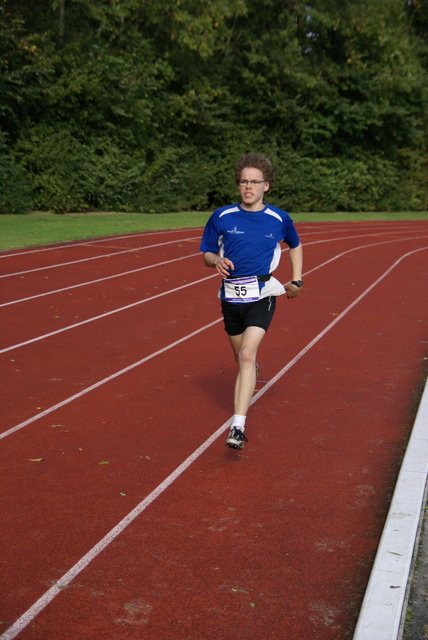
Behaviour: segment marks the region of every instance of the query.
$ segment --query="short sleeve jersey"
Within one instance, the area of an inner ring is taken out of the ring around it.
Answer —
[[[276,207],[266,204],[261,211],[254,212],[243,209],[238,203],[216,209],[207,222],[200,247],[201,252],[211,252],[229,258],[234,264],[233,277],[271,274],[276,269],[280,261],[281,251],[280,242],[284,242],[291,248],[295,248],[299,245],[300,241],[292,219],[286,212]]]

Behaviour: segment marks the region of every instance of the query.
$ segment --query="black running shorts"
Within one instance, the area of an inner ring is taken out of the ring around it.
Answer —
[[[257,326],[267,331],[273,317],[276,305],[276,296],[270,296],[259,300],[255,302],[234,304],[226,301],[221,301],[225,332],[232,336],[242,334],[249,326]]]

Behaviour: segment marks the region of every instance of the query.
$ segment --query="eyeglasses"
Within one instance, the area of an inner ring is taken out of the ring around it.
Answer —
[[[257,186],[260,184],[265,182],[265,180],[250,180],[240,179],[239,181],[238,179],[238,184],[243,186],[247,186],[249,185],[253,186]]]

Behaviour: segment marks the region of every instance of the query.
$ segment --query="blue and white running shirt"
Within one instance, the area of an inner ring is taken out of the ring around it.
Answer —
[[[261,211],[254,212],[243,209],[240,204],[221,207],[215,210],[209,219],[205,227],[200,247],[201,252],[211,252],[230,259],[234,264],[235,268],[230,277],[237,278],[244,276],[271,274],[278,266],[281,254],[280,242],[284,242],[291,248],[295,248],[299,245],[300,241],[292,219],[285,211],[271,205],[266,204]],[[274,281],[267,286],[260,285],[263,290],[262,298],[268,295],[279,295],[284,292],[282,285],[272,278],[283,289],[275,293],[273,289]],[[222,298],[222,287],[219,293]]]

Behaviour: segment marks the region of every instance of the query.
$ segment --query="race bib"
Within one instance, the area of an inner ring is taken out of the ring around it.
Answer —
[[[257,276],[250,277],[229,279],[224,280],[225,299],[229,302],[236,303],[245,303],[258,301],[260,298],[259,286]]]

